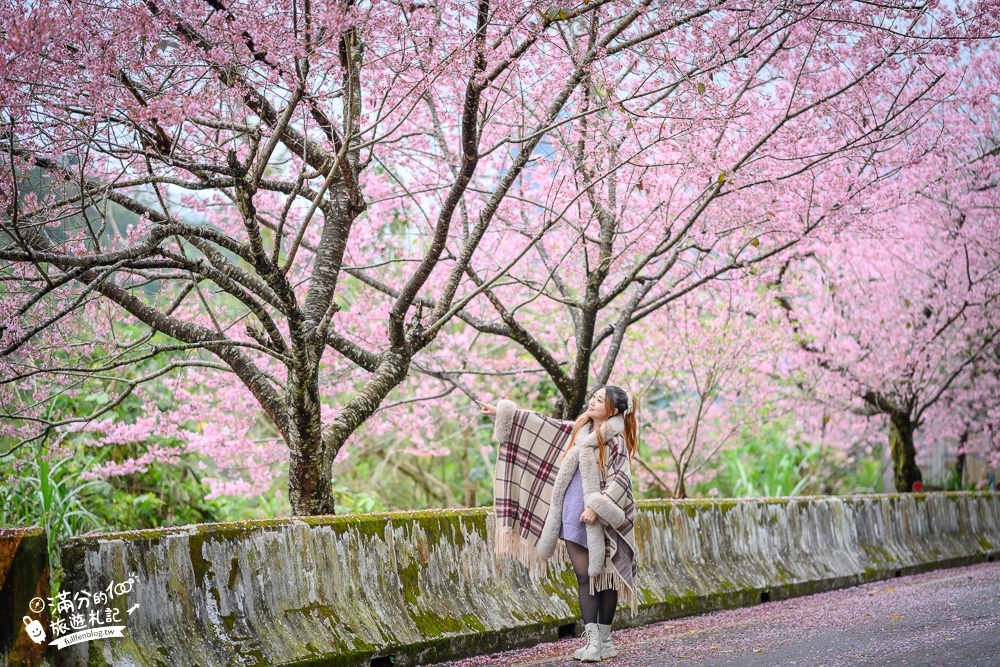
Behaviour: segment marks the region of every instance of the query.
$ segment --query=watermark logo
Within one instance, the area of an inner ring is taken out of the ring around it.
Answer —
[[[123,636],[125,617],[140,607],[137,603],[123,611],[115,601],[132,592],[135,582],[134,576],[130,575],[128,579],[117,583],[113,581],[105,588],[97,591],[78,591],[71,596],[68,591],[61,591],[56,596],[47,598],[52,616],[50,627],[52,634],[52,645],[60,649],[83,642],[99,639]],[[45,629],[39,619],[26,615],[23,619],[25,630],[31,640],[39,645],[47,640]],[[36,596],[29,604],[29,610],[37,615],[45,609],[45,600]]]
[[[45,630],[39,621],[28,616],[24,616],[23,619],[26,631],[29,636],[36,644],[40,644],[44,643],[46,636]]]

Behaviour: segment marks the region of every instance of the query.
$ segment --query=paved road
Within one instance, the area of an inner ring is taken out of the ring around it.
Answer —
[[[987,563],[963,568],[942,570],[812,596],[762,604],[758,606],[680,619],[632,630],[615,631],[613,637],[620,655],[605,662],[620,667],[650,667],[673,664],[688,667],[769,667],[777,665],[820,667],[891,665],[895,667],[1000,667],[1000,563]],[[580,663],[564,657],[582,643],[576,638],[520,650],[446,663],[447,667],[521,666],[582,667]]]

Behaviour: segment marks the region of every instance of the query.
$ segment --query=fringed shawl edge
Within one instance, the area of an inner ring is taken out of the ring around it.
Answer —
[[[521,563],[536,577],[546,576],[551,558],[542,557],[536,548],[510,526],[498,528],[494,542],[494,553],[497,558],[511,558]],[[612,589],[618,591],[621,601],[627,605],[633,618],[637,615],[638,607],[637,591],[633,585],[628,583],[613,565],[605,567],[599,574],[590,577],[590,595],[600,591]],[[558,560],[563,563],[567,558],[563,557]],[[560,549],[566,550],[561,544]]]

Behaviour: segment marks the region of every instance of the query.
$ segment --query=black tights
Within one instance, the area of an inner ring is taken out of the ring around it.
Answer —
[[[618,592],[613,589],[599,591],[594,595],[589,594],[590,578],[588,573],[589,557],[589,552],[587,548],[574,542],[565,541],[578,583],[581,612],[585,624],[591,623],[612,624],[618,600]]]

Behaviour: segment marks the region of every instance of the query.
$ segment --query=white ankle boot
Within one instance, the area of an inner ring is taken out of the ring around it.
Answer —
[[[581,649],[580,657],[578,659],[584,662],[599,662],[602,658],[602,649],[600,627],[597,623],[589,623],[585,625],[584,636],[587,640],[586,646]],[[576,654],[574,654],[573,658],[576,658]]]
[[[601,645],[600,659],[604,659],[616,657],[617,652],[610,638],[612,626],[609,624],[599,624],[598,626]],[[573,653],[572,658],[576,660],[582,660],[589,644],[578,649]]]
[[[601,651],[600,658],[605,659],[614,657],[617,655],[617,651],[611,641],[610,637],[612,626],[609,624],[599,624],[599,634],[601,642]]]

